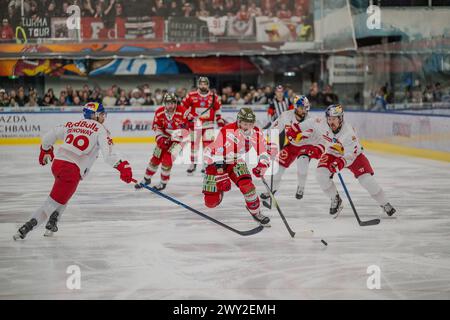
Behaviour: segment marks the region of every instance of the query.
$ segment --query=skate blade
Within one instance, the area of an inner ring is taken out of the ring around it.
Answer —
[[[15,241],[22,240],[23,239],[20,234],[16,234],[14,235],[13,236],[13,240]]]
[[[44,234],[45,237],[53,237],[54,233],[54,232],[50,230],[46,230]]]
[[[336,219],[339,215],[341,212],[343,208],[343,205],[339,206],[337,213],[332,216],[333,219]]]

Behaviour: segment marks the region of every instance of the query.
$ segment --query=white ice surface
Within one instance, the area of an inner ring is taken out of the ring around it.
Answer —
[[[315,237],[290,238],[276,211],[263,210],[272,218],[272,227],[250,237],[239,236],[161,198],[147,190],[137,192],[119,180],[117,172],[98,159],[89,178],[81,183],[59,224],[60,230],[53,238],[43,238],[44,226],[31,232],[25,241],[14,242],[11,237],[47,196],[53,181],[49,167],[40,167],[37,162],[38,146],[1,146],[0,152],[0,299],[348,299],[450,299],[450,164],[441,162],[368,153],[379,182],[398,211],[395,218],[388,218],[347,171],[344,177],[362,219],[382,218],[379,226],[359,227],[341,187],[345,208],[337,220],[331,219],[328,214],[329,202],[319,189],[314,176],[315,161],[310,168],[305,197],[300,202],[294,198],[296,178],[294,165],[286,172],[282,188],[277,194],[280,205],[293,229],[297,231],[307,228],[315,229]],[[186,164],[174,168],[166,193],[242,231],[256,226],[244,208],[242,197],[235,187],[228,193],[219,208],[209,209],[203,206],[201,190],[202,178],[200,173],[193,177],[185,176]],[[118,150],[128,155],[136,176],[140,180],[153,147],[146,145],[117,145]],[[70,290],[66,287],[67,269],[72,264],[81,268],[81,290]],[[381,268],[381,289],[368,290],[366,282],[369,276],[367,269],[372,264]],[[326,248],[318,241],[322,237],[330,244]],[[263,191],[263,185],[257,182],[258,193]]]

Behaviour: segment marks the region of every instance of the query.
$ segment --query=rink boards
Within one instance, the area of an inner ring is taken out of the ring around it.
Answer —
[[[345,118],[355,127],[363,144],[367,149],[376,151],[400,154],[450,162],[450,116],[443,116],[416,114],[372,112],[353,112],[347,111]],[[0,145],[35,144],[40,144],[40,136],[58,124],[62,124],[80,117],[79,112],[72,112],[30,112],[16,113],[10,112],[0,113]],[[153,111],[113,111],[108,113],[106,124],[116,143],[154,143],[154,133],[151,129],[152,122],[154,115]],[[265,125],[268,120],[266,112],[256,110],[257,120],[257,125],[261,127]],[[234,121],[236,117],[236,110],[224,110],[223,115],[228,122]],[[310,113],[315,116],[323,116],[323,112],[314,111]]]

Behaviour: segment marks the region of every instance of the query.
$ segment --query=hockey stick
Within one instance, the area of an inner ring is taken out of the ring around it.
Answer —
[[[271,171],[270,188],[271,192],[273,192],[273,168],[274,162],[272,158],[271,163]],[[273,208],[272,207],[273,200],[272,202],[272,196],[270,199],[270,207],[269,209]]]
[[[295,236],[295,232],[291,229],[278,204],[269,186],[265,180],[264,177],[261,177],[261,179],[269,194],[272,200],[276,207],[279,214],[289,233],[292,238],[296,237]]]
[[[367,226],[376,225],[380,223],[380,219],[376,219],[365,221],[361,221],[355,208],[352,200],[349,193],[347,188],[342,177],[342,176],[338,170],[337,173],[337,174],[340,181],[342,185],[347,197],[349,201],[354,214],[360,226]]]
[[[194,120],[196,121],[198,119],[203,115],[207,113],[207,112],[213,108],[215,101],[216,94],[214,92],[213,94],[212,101],[209,107],[205,110],[199,115],[198,115],[192,119],[188,121],[193,122],[194,122]]]
[[[250,230],[242,231],[235,229],[209,216],[171,197],[149,186],[140,183],[141,186],[158,195],[190,211],[199,215],[204,218],[225,228],[242,236],[247,236],[252,235],[258,233],[265,228],[261,225],[255,228]],[[133,182],[137,183],[137,181],[133,179]]]

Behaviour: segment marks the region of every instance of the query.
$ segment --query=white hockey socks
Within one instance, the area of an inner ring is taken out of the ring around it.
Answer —
[[[364,174],[359,177],[358,176],[358,180],[361,185],[380,206],[383,206],[388,203],[384,192],[375,179],[372,175],[368,174]]]
[[[61,207],[64,207],[63,211],[64,210],[66,206],[59,203],[55,201],[49,196],[45,201],[34,213],[31,218],[32,218],[36,219],[37,223],[36,227],[47,220],[54,211]]]
[[[333,181],[330,177],[330,173],[328,169],[324,168],[320,167],[322,168],[317,168],[316,173],[316,179],[319,185],[322,190],[330,199],[334,199],[338,193],[335,185]]]
[[[305,156],[301,156],[297,159],[296,163],[297,167],[297,185],[302,191],[304,188],[306,183],[308,171],[309,164],[310,160],[309,157]]]

